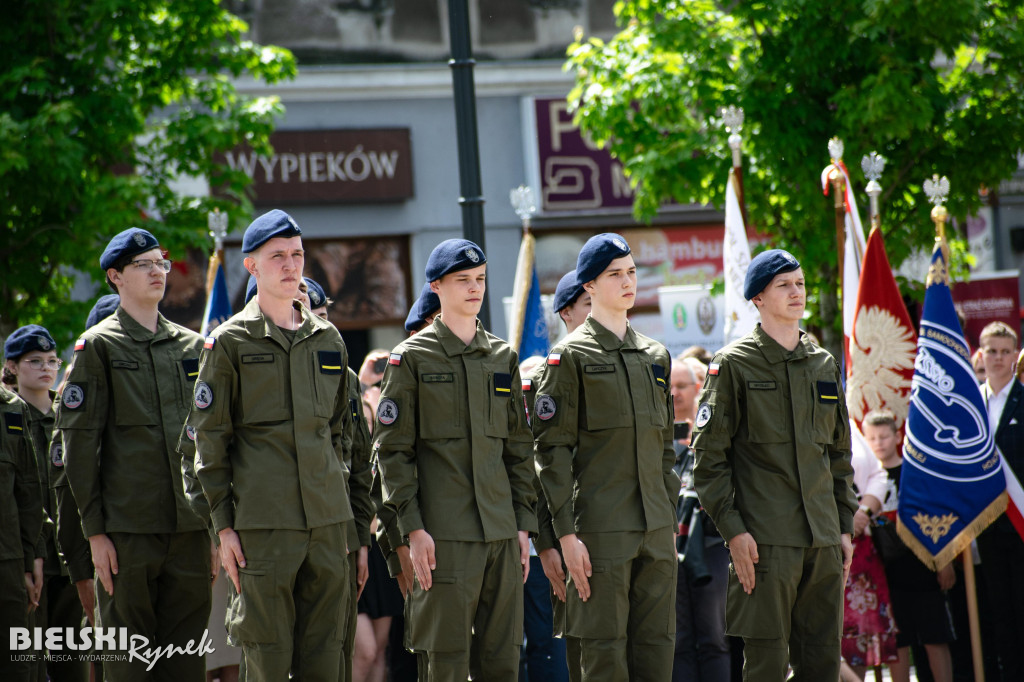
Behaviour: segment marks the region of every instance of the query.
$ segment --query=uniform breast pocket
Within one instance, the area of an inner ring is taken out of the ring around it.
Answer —
[[[834,438],[841,388],[835,380],[833,375],[830,374],[819,378],[814,383],[813,435],[815,443],[831,443]]]
[[[501,438],[508,438],[509,406],[512,394],[512,377],[510,373],[501,371],[503,367],[496,370],[488,369],[487,373],[488,379],[489,417],[485,431],[486,435]]]
[[[424,365],[419,368],[417,387],[417,404],[420,436],[425,439],[447,439],[464,437],[462,402],[459,397],[465,395],[465,390],[461,386],[461,375],[453,367],[445,365]]]
[[[342,363],[342,355],[340,351],[318,350],[312,352],[313,358],[313,369],[314,411],[315,416],[327,419],[333,417],[344,370]]]
[[[239,392],[241,397],[242,409],[241,421],[245,424],[273,423],[287,420],[291,418],[289,406],[286,401],[289,390],[286,358],[260,347],[251,351],[242,347],[240,351],[239,378]]]
[[[778,443],[787,442],[791,440],[787,427],[789,410],[786,409],[785,398],[781,390],[752,390],[748,388],[746,395],[746,408],[749,440],[756,443]]]
[[[149,360],[139,357],[112,358],[110,362],[111,391],[115,408],[115,423],[119,426],[147,426],[156,425],[158,413],[155,401],[155,377]]]
[[[651,388],[650,393],[652,400],[650,411],[652,425],[658,428],[665,428],[668,419],[667,412],[667,400],[666,389],[668,381],[664,368],[656,364],[652,364],[646,371]]]
[[[585,403],[585,413],[587,430],[594,431],[616,428],[624,428],[632,425],[632,413],[628,402],[624,395],[625,390],[623,385],[626,381],[624,373],[615,365],[585,366],[581,378]]]

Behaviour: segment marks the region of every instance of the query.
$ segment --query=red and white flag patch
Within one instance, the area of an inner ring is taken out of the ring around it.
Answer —
[[[550,353],[547,358],[547,365],[560,365],[560,360],[561,356],[560,353]]]
[[[75,351],[79,351],[84,350],[87,341],[83,338],[79,338],[76,342],[74,348]]]
[[[389,359],[389,365],[398,366],[401,364],[402,357],[402,353],[391,353]]]
[[[531,390],[532,386],[532,379],[522,379],[522,390],[525,392]]]
[[[708,374],[714,376],[718,376],[720,369],[720,363],[710,363],[708,370]]]
[[[212,336],[205,337],[204,349],[209,350],[214,348],[216,342],[216,338]]]

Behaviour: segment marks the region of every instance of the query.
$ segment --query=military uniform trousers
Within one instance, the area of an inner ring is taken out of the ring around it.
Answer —
[[[28,598],[25,582],[25,566],[22,558],[0,561],[0,632],[5,638],[9,636],[10,628],[27,628],[29,623],[27,610]],[[30,650],[16,652],[11,651],[6,655],[0,654],[0,680],[14,682],[28,682],[34,673],[35,664],[32,656],[42,656],[42,652]],[[15,660],[23,657],[25,660]]]
[[[339,682],[353,682],[353,658],[357,621],[358,581],[358,548],[348,554],[349,573],[348,590],[349,610],[343,649],[343,658],[339,672]]]
[[[31,627],[38,627],[45,631],[48,627],[71,628],[77,632],[83,627],[84,612],[76,588],[67,575],[44,575],[44,584],[37,609],[30,615]],[[57,652],[63,655],[71,654],[71,660],[47,660],[40,654],[34,678],[38,682],[47,682],[48,677],[53,682],[89,682],[89,662],[77,652],[64,651]]]
[[[238,569],[241,592],[230,604],[227,617],[229,642],[243,648],[246,682],[278,682],[289,679],[289,670],[295,679],[305,682],[336,682],[343,667],[343,646],[349,620],[349,563],[346,559],[346,523],[338,523],[307,530],[239,530],[238,534],[247,565]]]
[[[148,650],[164,649],[168,644],[186,648],[191,640],[193,651],[198,648],[208,624],[211,605],[210,556],[210,536],[205,530],[177,533],[148,534],[113,532],[108,534],[117,554],[118,572],[113,577],[113,596],[109,595],[97,577],[94,582],[100,627],[127,628],[128,634],[148,637]],[[161,657],[149,672],[145,661],[103,661],[104,677],[108,682],[177,681],[205,680],[205,656],[185,653]]]
[[[566,631],[566,604],[559,599],[552,589],[550,597],[552,607],[553,627],[553,636],[564,639],[566,650],[566,661],[569,673],[569,682],[581,682],[580,657],[580,643],[578,638],[568,635]],[[562,567],[564,573],[568,577],[568,570],[563,561]]]
[[[406,602],[406,645],[410,650],[426,652],[427,679],[431,682],[466,682],[472,669],[473,679],[488,682],[514,682],[518,680],[520,650],[523,639],[523,577],[518,540],[513,538],[491,542],[464,542],[435,540],[436,569],[432,573],[432,586],[428,592],[416,582]],[[422,679],[423,658],[420,658],[420,674]]]
[[[838,679],[840,667],[840,643],[843,621],[843,582],[842,553],[839,545],[811,548],[758,545],[759,562],[755,566],[755,586],[752,595],[745,594],[730,563],[726,619],[727,633],[744,639],[743,681],[748,682],[784,682],[789,664],[793,668],[792,682],[815,682]]]
[[[591,595],[587,602],[582,602],[573,579],[568,580],[566,611],[566,633],[580,640],[580,663],[582,678],[588,680],[663,682],[671,679],[675,632],[675,589],[678,566],[672,526],[650,531],[583,533],[577,534],[588,550],[593,571],[589,580]]]

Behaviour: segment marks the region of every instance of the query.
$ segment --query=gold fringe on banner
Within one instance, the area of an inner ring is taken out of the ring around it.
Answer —
[[[969,524],[937,554],[933,555],[904,524],[901,516],[897,518],[897,532],[908,548],[912,550],[919,560],[934,571],[939,571],[952,561],[955,557],[968,548],[971,543],[981,532],[1004,512],[1007,506],[1008,496],[1005,490]]]

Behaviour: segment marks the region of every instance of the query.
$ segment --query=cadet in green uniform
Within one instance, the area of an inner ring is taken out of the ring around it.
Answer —
[[[62,435],[66,475],[78,506],[99,582],[96,588],[100,624],[104,627],[125,627],[131,635],[146,636],[150,647],[197,645],[202,640],[210,610],[210,545],[204,522],[190,510],[182,488],[176,445],[198,369],[201,336],[165,319],[158,311],[170,266],[154,236],[145,230],[130,228],[113,237],[99,260],[110,286],[120,294],[120,305],[114,314],[84,333],[76,343],[74,357],[63,388],[56,424]],[[104,674],[108,680],[172,679],[204,680],[206,670],[201,656],[181,654],[161,657],[148,674],[143,660],[104,662]]]
[[[197,474],[211,508],[213,525],[219,536],[222,562],[239,595],[228,611],[230,641],[243,647],[246,679],[279,681],[291,676],[304,680],[337,680],[343,665],[343,645],[349,613],[346,525],[354,518],[346,488],[343,423],[347,412],[347,350],[336,328],[310,313],[296,298],[304,260],[299,228],[291,217],[277,209],[255,219],[242,236],[246,267],[258,282],[258,295],[240,312],[217,327],[205,343],[188,426],[194,428],[199,463]]]
[[[570,680],[576,682],[580,681],[580,640],[566,633],[565,622],[566,575],[557,537],[552,524],[552,518],[538,477],[534,478],[538,497],[537,510],[539,531],[534,543],[542,569],[552,586],[551,600],[554,635],[565,640],[565,654]],[[571,334],[584,322],[591,309],[591,297],[576,280],[577,272],[573,269],[564,275],[557,284],[553,299],[553,308],[565,325],[567,334]],[[545,368],[542,361],[530,372],[523,375],[523,389],[526,400],[528,412],[532,413],[535,394],[534,388]]]
[[[528,570],[529,532],[536,532],[529,429],[526,424],[516,353],[506,343],[484,331],[476,318],[485,292],[486,258],[478,246],[466,240],[452,239],[437,245],[427,262],[426,279],[441,301],[441,313],[430,326],[394,348],[384,375],[374,434],[386,505],[396,512],[399,531],[408,538],[416,583],[406,603],[408,648],[427,652],[429,680],[464,681],[472,670],[476,679],[516,681],[522,634],[523,581]]]
[[[35,587],[39,593],[39,608],[33,613],[35,620],[34,627],[80,628],[83,614],[77,591],[68,577],[68,571],[57,551],[52,520],[56,520],[56,500],[48,484],[51,470],[61,471],[63,464],[59,439],[53,440],[55,448],[51,451],[55,420],[54,405],[56,394],[52,389],[62,362],[57,356],[55,340],[43,326],[27,325],[16,330],[5,340],[4,349],[6,361],[5,369],[16,377],[18,394],[27,403],[29,432],[34,447],[46,520],[36,554],[45,558],[36,560],[36,568],[43,568],[39,576],[43,581]],[[58,656],[47,660],[39,653],[37,679],[44,682],[48,675],[53,682],[88,679],[88,662],[77,658],[71,661],[58,660]]]
[[[850,431],[838,365],[829,353],[814,344],[799,328],[805,305],[804,277],[796,258],[783,250],[768,250],[753,258],[746,276],[744,294],[760,311],[761,322],[751,333],[720,350],[709,367],[707,381],[698,400],[693,447],[697,454],[694,478],[699,499],[727,542],[731,556],[726,616],[728,633],[745,639],[743,680],[762,682],[784,681],[790,663],[796,681],[817,682],[839,678],[845,573],[852,559],[853,516],[858,505],[851,488]]]
[[[577,281],[591,295],[592,309],[585,323],[553,348],[538,385],[531,423],[535,434],[537,467],[570,578],[567,593],[566,628],[569,635],[580,638],[582,677],[589,680],[669,680],[671,675],[674,644],[674,592],[677,562],[673,538],[675,501],[681,484],[671,469],[674,461],[671,397],[669,391],[670,357],[664,346],[632,330],[626,318],[636,294],[636,270],[628,245],[620,235],[600,234],[587,241],[577,260]]]
[[[52,519],[56,525],[55,533],[58,552],[67,568],[71,582],[75,585],[79,600],[89,624],[94,625],[95,609],[94,570],[88,538],[84,536],[79,512],[67,479],[64,465],[62,437],[58,428],[52,438],[49,451],[51,463],[49,485],[53,492],[56,516]],[[116,294],[109,294],[99,298],[87,317],[86,330],[90,329],[101,321],[113,315],[120,303],[120,297]],[[61,410],[59,398],[54,405],[55,415]]]
[[[13,393],[0,386],[0,632],[9,637],[12,628],[27,628],[29,610],[39,603],[30,596],[34,590],[33,571],[37,544],[43,520],[41,496],[36,465],[27,429],[27,410],[23,401]],[[33,663],[29,660],[15,660],[17,652],[11,651],[7,656],[0,656],[0,678],[7,682],[26,682],[33,677]],[[29,657],[33,652],[29,650],[20,652]]]

